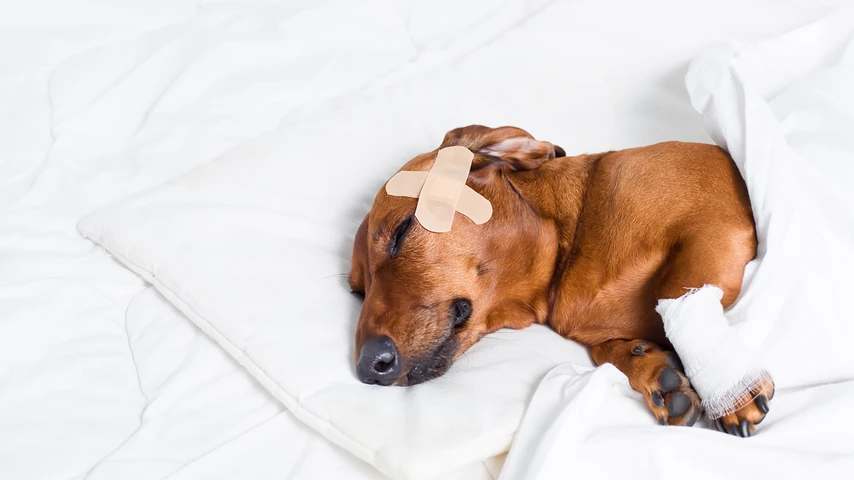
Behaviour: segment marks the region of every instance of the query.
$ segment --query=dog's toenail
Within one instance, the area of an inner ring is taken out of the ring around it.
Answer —
[[[698,408],[694,409],[694,410],[686,424],[686,426],[692,427],[697,421],[699,419],[700,415],[700,410],[701,409]]]
[[[683,415],[691,405],[691,401],[688,396],[681,392],[675,392],[670,398],[668,406],[668,412],[671,417],[675,417]]]
[[[682,380],[678,373],[674,369],[670,367],[664,368],[659,377],[659,384],[661,388],[661,391],[668,392],[673,390],[677,388],[682,385]]]
[[[737,426],[733,424],[734,425],[729,425],[727,428],[727,433],[734,436],[739,436]]]
[[[761,395],[757,397],[755,401],[758,408],[763,414],[767,414],[770,410],[767,398],[763,395]]]
[[[667,423],[666,419],[664,418],[659,418],[658,421],[659,425],[666,425]]]
[[[750,433],[749,424],[748,420],[745,419],[741,421],[740,426],[740,436],[744,438],[746,438],[750,437]]]
[[[660,392],[656,391],[657,392],[653,392],[650,396],[652,402],[655,406],[660,408],[664,406],[664,400],[662,395]]]
[[[715,426],[717,430],[721,432],[726,433],[726,428],[722,420],[720,418],[715,421]]]

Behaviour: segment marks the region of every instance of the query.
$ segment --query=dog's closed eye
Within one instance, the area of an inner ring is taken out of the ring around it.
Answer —
[[[413,217],[409,216],[399,224],[391,236],[387,249],[388,254],[390,258],[395,258],[399,252],[406,234],[409,232],[413,221]]]

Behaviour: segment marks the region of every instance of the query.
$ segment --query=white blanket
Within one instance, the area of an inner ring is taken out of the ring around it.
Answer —
[[[852,478],[854,471],[854,364],[850,359],[850,340],[854,335],[854,306],[849,298],[854,285],[854,64],[854,15],[843,12],[782,36],[743,48],[733,46],[715,50],[695,60],[686,80],[692,103],[704,119],[711,136],[730,151],[746,180],[754,208],[760,244],[758,259],[748,266],[743,293],[726,315],[745,342],[761,357],[774,376],[778,389],[769,414],[754,437],[745,440],[702,428],[661,428],[651,425],[636,392],[629,391],[625,377],[610,365],[576,377],[576,367],[558,366],[541,383],[528,409],[502,473],[502,479],[565,479],[567,474],[600,478],[768,478]]]
[[[237,2],[194,0],[27,0],[0,4],[0,385],[0,479],[143,478],[376,478],[381,476],[316,435],[236,372],[210,341],[170,309],[135,276],[76,234],[76,220],[98,207],[159,184],[215,157],[225,149],[280,126],[286,129],[311,124],[312,114],[360,101],[367,94],[394,85],[389,98],[399,121],[422,133],[418,142],[376,137],[403,158],[437,142],[443,132],[461,122],[513,123],[559,143],[570,152],[599,151],[674,139],[709,141],[681,86],[687,62],[702,48],[725,39],[752,41],[783,32],[823,15],[846,0],[725,0],[704,5],[680,0],[623,1],[619,0],[518,0],[459,2],[450,0]],[[451,98],[457,108],[412,115],[436,98]],[[807,421],[790,423],[792,437],[814,435]],[[143,346],[147,338],[160,338],[175,351]],[[193,392],[207,378],[223,390]],[[358,185],[363,201],[379,186]],[[834,398],[820,397],[808,407],[820,408]],[[461,84],[476,94],[459,95]],[[376,169],[376,183],[388,173]],[[318,131],[335,125],[313,125]]]

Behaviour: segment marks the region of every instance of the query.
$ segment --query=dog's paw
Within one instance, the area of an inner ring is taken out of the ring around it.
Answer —
[[[645,363],[643,367],[635,371],[644,372],[643,377],[632,379],[633,387],[645,395],[648,405],[661,425],[692,426],[699,419],[703,412],[700,398],[683,372],[681,364],[675,353],[663,351],[649,342],[639,341],[632,347],[633,363]]]
[[[775,387],[773,381],[769,379],[751,391],[748,398],[745,399],[744,405],[733,412],[718,419],[712,422],[716,429],[725,433],[746,438],[753,434],[757,425],[758,425],[764,420],[770,409],[770,402],[775,393]]]

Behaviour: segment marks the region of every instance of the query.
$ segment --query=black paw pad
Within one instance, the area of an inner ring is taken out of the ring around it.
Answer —
[[[681,392],[675,392],[670,398],[668,406],[668,412],[671,417],[677,417],[683,415],[691,405],[691,401],[688,396]]]
[[[668,392],[674,390],[682,385],[682,380],[676,370],[670,367],[664,368],[659,377],[659,384],[661,388],[661,391]]]

